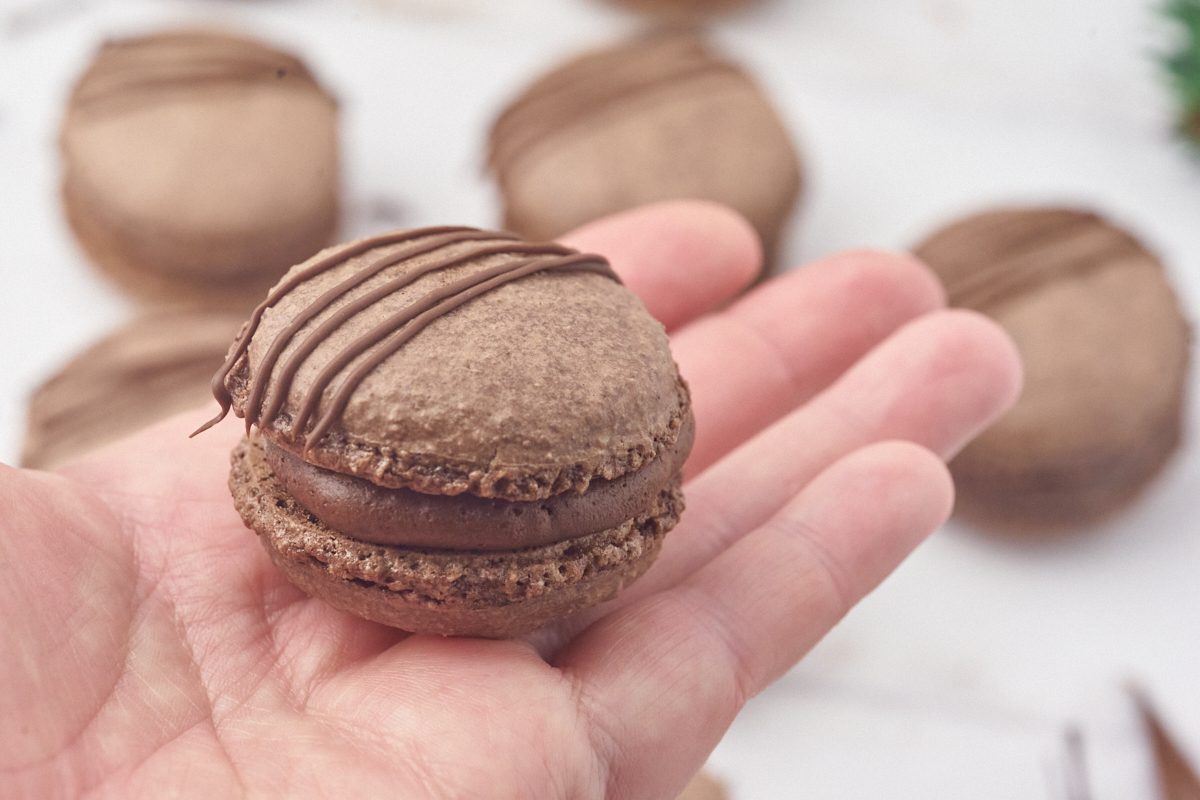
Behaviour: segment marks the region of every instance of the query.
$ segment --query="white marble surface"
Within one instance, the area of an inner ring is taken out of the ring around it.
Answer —
[[[1120,687],[1132,678],[1147,686],[1194,761],[1200,760],[1200,546],[1200,390],[1194,369],[1185,446],[1145,497],[1121,517],[1068,541],[1039,545],[1004,542],[951,523],[920,550],[783,680],[748,705],[710,762],[740,800],[791,798],[1067,798],[1063,731],[1072,724],[1082,731],[1094,800],[1152,798],[1148,760]],[[1127,225],[1163,256],[1194,325],[1200,310],[1200,168],[1170,136],[1170,105],[1154,60],[1174,41],[1153,0],[776,0],[718,20],[715,34],[722,46],[752,68],[772,93],[804,153],[810,184],[784,247],[792,264],[849,246],[907,247],[937,225],[974,209],[1010,202],[1068,202],[1095,207]],[[93,276],[66,229],[57,202],[56,128],[69,85],[102,38],[197,20],[237,27],[300,52],[343,101],[348,236],[399,224],[496,223],[496,203],[482,172],[485,127],[508,96],[555,58],[632,30],[637,18],[592,0],[278,0],[254,3],[93,0],[0,0],[0,461],[17,460],[27,394],[61,362],[127,317],[130,305]]]

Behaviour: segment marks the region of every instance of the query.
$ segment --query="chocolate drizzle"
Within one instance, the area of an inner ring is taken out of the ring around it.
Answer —
[[[435,235],[415,246],[401,250],[375,260],[346,280],[329,290],[298,315],[273,342],[260,367],[261,371],[268,375],[274,370],[277,360],[293,337],[310,320],[320,313],[339,297],[389,266],[454,243],[471,239],[496,239],[498,234],[466,229],[458,229]],[[282,375],[294,376],[301,364],[334,330],[353,316],[389,294],[400,289],[439,266],[436,261],[422,269],[413,271],[385,284],[344,307],[319,326],[313,333],[289,358],[282,368]],[[260,418],[273,419],[286,398],[286,387],[277,387],[270,397],[261,416],[258,410],[267,386],[267,381],[256,381],[247,402],[246,418],[248,427]]]
[[[322,438],[342,412],[359,383],[377,366],[437,318],[480,295],[505,284],[540,271],[592,272],[620,282],[603,257],[580,253],[560,245],[523,243],[511,235],[461,227],[440,227],[390,233],[351,243],[286,279],[257,307],[212,383],[213,393],[223,410],[193,434],[201,433],[225,417],[232,406],[232,396],[225,383],[233,370],[244,359],[266,309],[305,282],[375,248],[412,241],[413,245],[373,260],[316,299],[276,336],[251,380],[247,400],[242,410],[248,431],[255,423],[261,428],[275,421],[302,364],[334,331],[356,315],[423,276],[487,256],[509,254],[524,257],[481,270],[428,293],[358,337],[325,364],[306,393],[295,416],[288,436],[295,442],[303,441],[305,451]],[[264,399],[280,356],[299,331],[341,297],[391,265],[453,245],[476,240],[500,240],[504,243],[450,253],[406,272],[351,301],[318,325],[279,368],[271,393]],[[340,381],[326,408],[306,435],[304,431],[318,410],[326,388],[359,357],[373,350]]]
[[[1062,210],[1047,210],[1038,212],[1004,211],[981,215],[942,232],[917,248],[916,253],[937,271],[946,287],[949,303],[954,306],[983,311],[1007,300],[1034,291],[1039,287],[1070,276],[1080,275],[1121,260],[1142,259],[1153,262],[1145,249],[1130,236],[1091,213]]]
[[[149,96],[154,93],[214,84],[299,82],[320,90],[315,79],[299,59],[250,39],[219,32],[197,31],[179,31],[132,39],[106,42],[73,91],[72,104],[77,109],[94,109]]]
[[[641,38],[630,44],[582,56],[538,80],[496,119],[490,136],[488,167],[501,177],[524,152],[553,133],[584,121],[615,104],[666,87],[673,86],[713,74],[744,76],[742,70],[734,64],[712,58],[700,36],[690,31],[666,30]]]

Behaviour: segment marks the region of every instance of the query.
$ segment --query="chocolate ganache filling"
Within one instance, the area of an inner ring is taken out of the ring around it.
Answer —
[[[452,496],[425,494],[411,489],[382,487],[367,480],[314,466],[263,439],[264,457],[291,496],[310,513],[335,530],[350,537],[375,544],[452,549],[505,550],[536,547],[607,530],[637,516],[652,505],[655,495],[677,483],[681,468],[691,449],[695,425],[690,414],[674,444],[640,469],[612,480],[594,479],[585,493],[566,491],[542,500],[519,502],[463,494]]]

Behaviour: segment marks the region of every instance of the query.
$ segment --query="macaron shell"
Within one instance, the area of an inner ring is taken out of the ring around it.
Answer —
[[[712,55],[701,35],[686,29],[663,29],[606,49],[583,54],[551,70],[530,85],[496,120],[489,138],[489,167],[495,175],[505,204],[505,227],[533,240],[550,239],[593,219],[649,202],[681,198],[707,199],[731,206],[755,225],[768,256],[773,253],[802,185],[799,157],[781,120],[756,82],[739,66]]]
[[[969,514],[973,498],[981,492],[1004,510],[1004,517],[1071,526],[1102,518],[1131,500],[1155,476],[1179,441],[1189,350],[1188,330],[1157,264],[1145,259],[1118,262],[1081,276],[1059,281],[1035,294],[1021,296],[993,309],[992,315],[1012,334],[1022,355],[1026,372],[1025,388],[1016,406],[963,450],[950,464],[963,498],[961,510]]]
[[[131,433],[170,415],[212,403],[211,376],[224,359],[231,338],[236,336],[243,322],[242,315],[182,312],[178,309],[163,309],[143,314],[80,353],[46,381],[31,395],[21,460],[23,468],[49,469]]]
[[[86,118],[80,113],[69,118],[61,138],[70,196],[116,231],[115,236],[139,262],[165,273],[193,279],[240,279],[262,267],[263,258],[274,268],[274,280],[290,266],[326,244],[336,221],[336,108],[326,96],[303,85],[237,84],[167,97],[162,101]],[[284,252],[274,252],[298,237]],[[319,231],[305,233],[315,223]]]
[[[620,589],[640,576],[657,557],[664,536],[677,521],[683,506],[678,484],[664,492],[651,510],[617,528],[544,547],[525,550],[482,553],[391,547],[364,543],[336,533],[298,505],[275,478],[254,439],[246,439],[233,451],[230,484],[235,504],[247,525],[255,530],[273,562],[297,587],[337,608],[391,626],[418,633],[495,638],[518,636],[615,596]]]
[[[304,448],[304,439],[291,430],[291,422],[324,366],[348,344],[431,291],[481,269],[517,259],[506,252],[426,275],[354,316],[322,340],[298,370],[278,419],[260,426],[273,443],[323,468],[367,478],[377,484],[442,494],[472,493],[511,500],[536,500],[567,489],[583,490],[593,477],[615,478],[654,458],[677,438],[691,402],[671,356],[665,332],[633,294],[611,279],[592,274],[536,273],[485,293],[435,320],[364,377],[328,435]],[[235,409],[244,414],[248,375],[256,375],[275,337],[317,297],[387,249],[381,248],[357,257],[294,289],[266,311],[248,349],[248,363],[231,379]],[[386,271],[330,306],[294,336],[277,363],[282,365],[313,329],[358,295],[438,255],[416,257]],[[335,380],[324,390],[323,408],[341,383]],[[468,242],[460,250],[473,253],[482,243]]]
[[[760,234],[766,252],[773,252],[800,186],[799,167],[788,135],[755,86],[737,74],[714,74],[680,87],[657,91],[613,105],[582,124],[561,130],[529,148],[505,175],[505,227],[534,240],[551,239],[588,221],[649,202],[678,198],[706,199],[729,205],[747,218]]]
[[[69,222],[85,250],[107,276],[131,294],[148,299],[192,299],[205,304],[249,306],[290,266],[330,241],[338,222],[337,104],[295,59],[256,42],[222,34],[198,33],[150,37],[107,45],[76,87],[59,136],[64,167],[63,196]]]
[[[1074,209],[1004,209],[971,217],[939,231],[915,250],[940,275],[952,303],[988,313],[1012,335],[1025,364],[1025,387],[1015,406],[969,445],[949,464],[958,490],[958,512],[990,528],[1032,532],[1078,527],[1109,515],[1135,498],[1166,462],[1180,439],[1182,400],[1189,360],[1190,332],[1160,262],[1133,237],[1094,214]]]
[[[1114,263],[1080,276],[1059,281],[1034,294],[1025,294],[991,310],[991,315],[1012,335],[1024,359],[1026,384],[1018,404],[981,436],[982,446],[1058,460],[1063,465],[1094,462],[1098,446],[1108,447],[1113,456],[1137,450],[1147,431],[1155,429],[1179,405],[1188,359],[1188,334],[1170,288],[1162,281],[1160,268],[1148,259]]]

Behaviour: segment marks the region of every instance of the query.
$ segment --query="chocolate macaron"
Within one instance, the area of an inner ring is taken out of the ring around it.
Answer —
[[[299,587],[339,608],[404,630],[448,635],[512,637],[610,598],[649,566],[681,511],[680,473],[693,433],[689,394],[671,357],[664,330],[599,256],[581,254],[557,244],[528,244],[509,234],[448,227],[391,233],[327,249],[291,270],[254,313],[212,386],[221,404],[257,427],[234,452],[230,484],[236,506],[278,567]]]
[[[1180,439],[1182,402],[1189,358],[1190,332],[1161,263],[1137,239],[1094,214],[1070,209],[1033,208],[992,211],[959,221],[934,234],[914,250],[943,280],[951,305],[980,310],[997,320],[1014,338],[1025,364],[1025,386],[1016,406],[968,446],[951,463],[961,513],[987,527],[1032,532],[1074,527],[1106,517],[1132,500],[1165,463]]]
[[[745,216],[759,233],[768,262],[774,253],[801,187],[801,166],[788,131],[760,88],[744,69],[713,54],[700,36],[692,31],[663,29],[621,45],[579,56],[538,79],[499,116],[490,133],[488,164],[497,181],[504,204],[504,227],[532,240],[549,240],[594,219],[650,202],[684,198],[706,199],[726,204]]]
[[[166,33],[104,43],[72,91],[59,138],[64,170],[62,194],[68,221],[90,259],[125,291],[142,298],[250,309],[290,266],[331,242],[338,222],[338,183],[337,104],[298,58],[242,36],[199,30]]]
[[[49,469],[176,413],[199,408],[211,402],[211,375],[223,363],[231,338],[236,336],[244,319],[241,314],[193,312],[176,309],[155,309],[139,316],[76,356],[45,382],[31,395],[21,458],[22,467]]]

